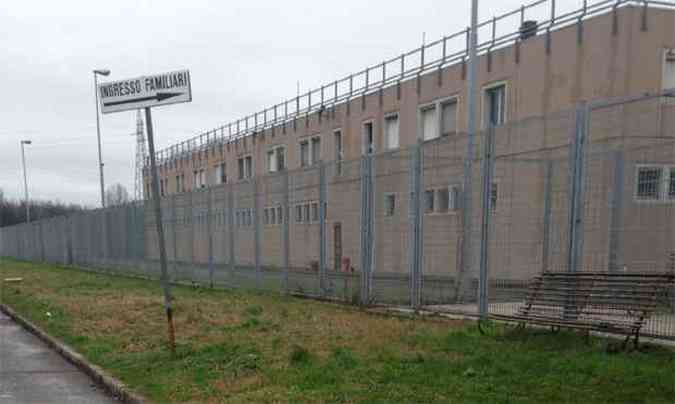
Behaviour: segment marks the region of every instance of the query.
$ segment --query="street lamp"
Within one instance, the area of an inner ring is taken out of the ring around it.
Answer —
[[[25,156],[24,145],[28,145],[32,144],[32,140],[21,140],[22,160],[24,180],[24,184],[26,211],[26,223],[30,222],[30,214],[29,201],[27,181],[27,177],[25,160]]]
[[[102,156],[101,146],[100,123],[99,112],[98,89],[98,84],[97,79],[98,75],[104,76],[108,76],[110,74],[110,70],[106,69],[97,69],[93,71],[95,87],[96,111],[97,136],[98,144],[98,157],[99,163],[100,181],[101,203],[102,207],[105,207],[104,188],[104,178]]]

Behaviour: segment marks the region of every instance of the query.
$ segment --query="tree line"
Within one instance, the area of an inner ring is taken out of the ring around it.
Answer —
[[[65,203],[58,201],[45,201],[29,200],[30,220],[32,221],[81,212],[92,208],[83,205],[72,203]],[[20,200],[10,199],[5,197],[2,189],[0,189],[0,227],[9,226],[26,222],[26,204],[25,200]],[[115,184],[107,188],[106,195],[106,202],[108,206],[113,206],[129,203],[130,199],[127,191],[121,184]]]

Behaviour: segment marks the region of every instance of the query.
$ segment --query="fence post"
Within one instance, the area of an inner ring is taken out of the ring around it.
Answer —
[[[171,230],[172,228],[173,248],[173,265],[174,279],[178,279],[178,254],[177,250],[178,246],[177,239],[177,226],[178,220],[176,204],[176,199],[178,198],[178,194],[174,194],[171,200],[171,213],[172,223]]]
[[[72,265],[72,238],[71,221],[69,216],[64,216],[64,227],[65,235],[64,233],[65,243],[65,265]]]
[[[484,140],[483,154],[482,205],[482,214],[479,273],[479,312],[481,320],[486,320],[488,316],[489,269],[489,255],[491,223],[492,213],[491,199],[494,165],[494,126],[490,124]]]
[[[623,208],[625,167],[624,154],[622,150],[614,152],[614,183],[612,191],[610,227],[609,258],[608,256],[609,271],[614,272],[620,271],[623,261],[622,246],[621,248],[623,225]]]
[[[283,250],[283,272],[284,270],[283,279],[283,287],[285,292],[288,293],[289,289],[290,256],[290,229],[291,213],[289,193],[290,193],[289,188],[290,184],[289,177],[289,170],[284,170],[283,181],[284,185],[283,194],[282,208],[284,212],[284,217],[282,222]]]
[[[584,160],[588,114],[589,109],[586,103],[583,102],[578,104],[576,111],[576,121],[574,139],[571,148],[570,180],[572,188],[570,193],[569,236],[568,259],[568,272],[577,272],[582,264],[583,244],[584,191],[584,174],[585,162]],[[574,291],[569,291],[567,296],[563,314],[563,318],[568,319],[572,319],[576,318],[575,310],[576,304]]]
[[[208,244],[208,266],[210,287],[213,288],[214,286],[214,272],[213,245],[212,222],[212,189],[210,186],[207,191],[207,213],[206,217]]]
[[[234,186],[229,184],[229,190],[227,193],[227,199],[228,233],[229,255],[229,265],[231,281],[233,282],[234,280],[236,262],[235,257],[235,216],[234,193]]]
[[[40,247],[40,259],[43,264],[46,261],[45,252],[45,244],[43,227],[43,223],[46,219],[39,219],[37,225],[38,223],[38,232]]]
[[[99,265],[101,269],[107,266],[107,261],[109,256],[109,252],[108,247],[110,237],[109,236],[108,231],[109,229],[107,217],[107,211],[106,207],[101,209],[102,221],[102,225],[103,229],[102,230],[102,247],[100,263]]]
[[[583,234],[584,194],[584,160],[586,137],[588,114],[588,107],[586,103],[582,102],[577,106],[576,115],[576,121],[574,141],[571,146],[572,150],[571,156],[572,160],[572,164],[570,165],[572,190],[570,194],[569,236],[568,259],[568,272],[574,272],[578,271],[580,266],[583,252]]]
[[[409,225],[409,241],[408,245],[410,281],[410,305],[417,310],[421,305],[422,274],[423,262],[423,235],[422,231],[423,221],[421,210],[422,168],[422,149],[421,142],[417,142],[412,148],[409,188],[410,186]]]
[[[371,173],[372,169],[372,155],[364,155],[361,160],[361,304],[366,305],[370,304],[371,280],[372,265],[373,261],[372,252],[373,237],[372,230],[372,177]]]
[[[327,209],[326,188],[326,171],[324,162],[320,162],[319,167],[319,246],[319,263],[320,285],[322,296],[326,296],[328,293],[327,276],[326,271],[327,267],[326,258],[326,245],[327,241],[326,232],[326,213]]]
[[[255,178],[252,182],[253,189],[254,205],[253,220],[254,218],[254,260],[256,280],[256,286],[259,290],[261,287],[261,242],[260,219],[259,217],[260,213],[260,196],[258,190],[258,180]]]
[[[195,254],[195,222],[194,201],[193,201],[196,190],[197,189],[193,189],[189,194],[189,212],[190,234],[190,266],[189,264],[190,272],[190,279],[193,280],[192,273],[194,269],[196,259]]]
[[[546,176],[544,190],[543,240],[542,251],[542,272],[549,270],[550,248],[551,215],[552,205],[552,192],[553,166],[553,162],[549,160],[546,165]]]

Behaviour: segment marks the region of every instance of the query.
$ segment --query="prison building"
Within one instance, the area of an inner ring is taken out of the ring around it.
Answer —
[[[421,267],[429,296],[451,294],[463,267],[477,268],[482,194],[490,192],[490,278],[504,282],[525,280],[543,270],[563,270],[569,266],[569,246],[571,145],[580,126],[579,112],[595,101],[652,94],[675,86],[675,10],[660,2],[598,1],[565,15],[529,20],[524,8],[511,15],[520,21],[509,35],[499,36],[496,19],[481,25],[477,78],[479,130],[472,155],[467,155],[467,32],[454,34],[293,99],[157,152],[168,255],[175,268],[212,265],[219,270],[235,266],[253,278],[258,267],[273,277],[285,267],[298,274],[316,272],[323,251],[328,272],[361,271],[364,248],[372,248],[372,268],[383,288],[406,288],[413,248],[410,237],[412,173],[419,161],[423,257]],[[580,266],[604,270],[663,269],[674,240],[671,211],[675,198],[675,154],[671,143],[658,143],[675,136],[673,103],[668,98],[658,97],[635,103],[609,104],[583,117],[589,147],[585,156],[584,252]],[[146,207],[145,254],[148,259],[158,259],[155,219]],[[494,175],[487,191],[481,184],[483,159],[490,135],[494,141]],[[369,206],[373,229],[364,233],[364,206]],[[321,213],[325,206],[325,244],[320,242]],[[372,199],[363,200],[363,183],[372,183]],[[468,242],[473,246],[468,259],[461,253]],[[363,234],[372,235],[372,247],[364,242]],[[471,206],[461,206],[469,191]],[[149,176],[145,169],[146,194],[149,190]],[[471,190],[466,191],[467,175],[471,177]],[[467,278],[474,281],[479,274],[473,271]],[[467,235],[466,218],[473,222]]]

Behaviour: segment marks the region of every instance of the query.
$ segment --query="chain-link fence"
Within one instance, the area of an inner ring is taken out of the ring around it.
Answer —
[[[675,102],[663,95],[583,103],[576,108],[490,127],[475,135],[475,153],[467,157],[467,133],[448,133],[439,138],[353,160],[325,162],[236,182],[169,196],[162,199],[163,221],[171,279],[214,286],[260,289],[367,304],[385,304],[469,314],[514,315],[525,303],[531,278],[546,272],[673,273],[675,266]],[[135,204],[59,217],[0,229],[0,253],[5,256],[159,278],[156,221],[149,204]],[[671,288],[659,293],[657,310],[646,322],[645,334],[675,339],[675,292]]]

